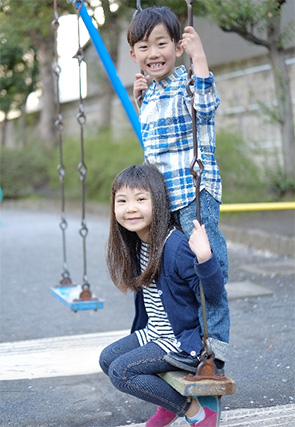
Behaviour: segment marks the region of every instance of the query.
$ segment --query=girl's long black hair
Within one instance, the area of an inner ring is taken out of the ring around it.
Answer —
[[[143,286],[149,285],[159,274],[161,266],[161,261],[162,253],[166,238],[172,227],[172,215],[170,209],[169,197],[163,176],[159,170],[154,166],[148,163],[143,163],[145,164],[130,166],[117,175],[112,185],[111,198],[110,230],[107,247],[107,265],[111,278],[116,286],[125,292],[129,289],[135,291],[139,289]],[[115,215],[115,194],[123,187],[132,188],[138,188],[150,192],[152,203],[152,221],[150,226],[149,245],[149,262],[144,272],[140,273],[138,262],[138,254],[141,242],[137,234],[126,229],[117,222]]]

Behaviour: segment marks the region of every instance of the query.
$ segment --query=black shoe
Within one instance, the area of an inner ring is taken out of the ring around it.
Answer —
[[[180,369],[193,373],[195,373],[197,368],[201,361],[200,356],[202,352],[201,352],[195,357],[192,356],[184,351],[178,353],[174,352],[169,353],[164,356],[164,360],[174,366]],[[224,375],[224,362],[219,360],[220,359],[215,359],[214,362],[216,366],[216,375]]]
[[[182,369],[192,373],[195,373],[198,365],[199,365],[200,361],[200,355],[194,357],[184,351],[183,351],[176,353],[177,352],[172,352],[168,353],[164,356],[164,360],[174,366],[180,369]]]

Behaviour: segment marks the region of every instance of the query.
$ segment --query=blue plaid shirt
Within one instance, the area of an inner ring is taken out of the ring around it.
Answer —
[[[195,199],[195,189],[189,168],[193,158],[193,140],[191,110],[191,97],[186,91],[187,77],[187,72],[184,66],[180,66],[168,77],[158,82],[153,81],[145,95],[140,111],[140,117],[145,159],[157,166],[164,176],[169,192],[172,212],[185,207]],[[204,188],[217,200],[221,203],[221,194],[222,190],[220,172],[214,155],[216,146],[215,139],[215,129],[214,114],[220,102],[215,88],[214,77],[211,72],[208,78],[194,77],[194,85],[191,89],[194,93],[194,106],[197,112],[198,155],[202,162],[204,167],[201,180],[200,191]]]

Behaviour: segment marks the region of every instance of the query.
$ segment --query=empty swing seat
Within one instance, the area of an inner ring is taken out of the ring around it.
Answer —
[[[95,310],[102,309],[104,305],[103,301],[98,299],[99,298],[94,297],[85,300],[80,298],[80,295],[82,291],[82,285],[72,285],[70,286],[58,286],[50,288],[50,293],[67,307],[71,309],[71,310],[75,312],[85,310]]]

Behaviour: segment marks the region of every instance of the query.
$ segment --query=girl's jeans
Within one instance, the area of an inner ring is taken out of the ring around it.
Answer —
[[[156,374],[167,371],[178,370],[163,360],[166,352],[160,348],[157,344],[150,342],[140,348],[136,333],[131,334],[107,346],[101,353],[99,363],[104,373],[108,375],[113,385],[119,390],[123,392],[134,396],[145,401],[164,407],[174,413],[183,416],[187,411],[190,405],[188,399],[180,394],[161,378]]]
[[[225,239],[223,235],[218,228],[220,211],[220,204],[205,190],[201,190],[200,195],[201,219],[205,227],[210,243],[212,251],[215,253],[221,268],[225,284],[227,283],[228,277],[228,268],[227,247]],[[229,333],[230,325],[228,299],[226,290],[224,289],[223,295],[218,305],[206,302],[207,319],[209,338],[215,357],[223,361],[227,361],[229,354]],[[184,233],[189,237],[193,229],[193,220],[197,218],[196,211],[196,205],[195,201],[184,208],[173,213],[176,221],[181,227]],[[202,308],[199,295],[196,295],[200,305],[199,314],[199,319],[203,330]]]

